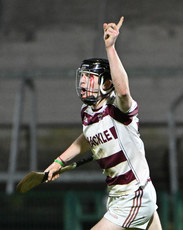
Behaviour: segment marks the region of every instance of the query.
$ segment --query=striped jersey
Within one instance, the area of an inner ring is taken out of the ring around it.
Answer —
[[[94,158],[99,164],[106,176],[106,181],[110,197],[111,196],[119,196],[138,189],[141,186],[145,185],[149,177],[149,168],[145,156],[144,144],[140,137],[138,130],[138,125],[139,121],[137,117],[138,113],[138,105],[134,100],[128,113],[122,112],[117,106],[114,93],[99,110],[93,110],[91,106],[85,105],[82,106],[81,113],[83,128],[83,133],[90,145]]]

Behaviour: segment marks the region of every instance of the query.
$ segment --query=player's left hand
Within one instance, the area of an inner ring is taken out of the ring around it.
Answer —
[[[119,21],[118,24],[112,23],[107,23],[109,24],[105,23],[103,24],[104,34],[104,40],[106,48],[110,47],[114,45],[117,38],[119,34],[119,31],[123,23],[124,19],[124,17],[122,16]]]

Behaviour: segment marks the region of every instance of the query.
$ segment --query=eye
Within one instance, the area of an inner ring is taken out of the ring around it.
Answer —
[[[94,79],[94,75],[93,74],[89,74],[89,79]]]
[[[89,74],[87,73],[81,73],[81,76],[84,77],[89,77]]]

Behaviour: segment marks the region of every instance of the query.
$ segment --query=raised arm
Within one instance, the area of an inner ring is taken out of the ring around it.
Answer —
[[[115,48],[115,43],[117,38],[119,34],[119,30],[121,27],[123,23],[124,17],[121,17],[121,18],[117,25],[114,23],[104,23],[103,27],[104,31],[104,39],[106,51],[109,62],[111,73],[112,80],[113,82],[117,97],[117,103],[119,107],[123,112],[127,112],[130,108],[132,103],[132,100],[129,87],[128,77],[126,72],[121,61]]]
[[[58,161],[66,162],[72,159],[78,155],[88,151],[90,148],[89,144],[83,134],[81,134],[63,153],[59,156],[57,158]],[[54,180],[59,177],[59,173],[54,176],[53,175],[54,173],[59,172],[59,170],[62,166],[62,165],[56,162],[54,162],[44,171],[47,172],[49,171],[48,178],[47,182],[53,180]]]

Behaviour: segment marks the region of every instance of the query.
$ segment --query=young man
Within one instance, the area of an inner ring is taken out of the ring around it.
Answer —
[[[80,98],[84,103],[81,112],[83,127],[83,133],[73,142],[69,148],[56,159],[45,171],[49,171],[48,181],[55,180],[59,175],[54,173],[58,171],[66,162],[72,159],[79,154],[83,153],[91,149],[93,153],[94,159],[98,162],[106,176],[106,181],[109,193],[107,205],[107,211],[103,218],[91,229],[94,230],[111,230],[138,229],[161,230],[161,226],[158,215],[156,211],[156,193],[149,176],[149,168],[145,157],[144,146],[138,132],[138,106],[131,96],[128,81],[128,77],[115,49],[115,43],[119,34],[119,30],[123,23],[123,16],[117,25],[114,23],[104,24],[104,41],[108,60],[95,58],[84,60],[77,72],[77,92]]]

